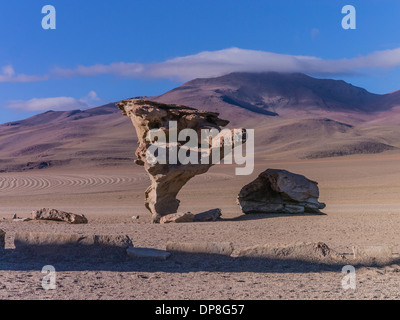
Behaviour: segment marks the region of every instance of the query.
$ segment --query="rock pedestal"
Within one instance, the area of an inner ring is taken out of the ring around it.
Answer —
[[[181,188],[194,176],[207,172],[213,164],[212,156],[216,151],[218,160],[224,157],[224,148],[227,144],[219,130],[230,122],[218,117],[218,113],[203,111],[180,105],[166,104],[138,99],[128,99],[117,103],[123,114],[130,118],[136,130],[139,145],[136,151],[136,164],[142,165],[150,176],[151,184],[145,192],[145,206],[152,214],[153,223],[158,223],[161,217],[169,214],[176,213],[179,206],[179,201],[176,197]],[[171,163],[169,155],[183,147],[187,148],[186,142],[179,141],[171,142],[171,137],[178,137],[184,129],[193,129],[197,134],[196,146],[186,150],[195,153],[196,163],[182,163],[178,158],[175,163]],[[157,131],[164,133],[167,140],[164,146],[167,161],[164,163],[148,161],[147,152],[155,142],[147,140],[150,130],[152,134]],[[201,133],[203,129],[216,130],[220,133],[214,141],[219,141],[218,145],[211,143],[208,137],[205,141],[201,141]],[[231,148],[244,142],[244,138],[237,142],[233,133],[232,138],[229,142]],[[207,143],[206,153],[204,149],[204,143]],[[201,161],[202,158],[208,158],[208,161]],[[171,123],[176,124],[172,128]]]

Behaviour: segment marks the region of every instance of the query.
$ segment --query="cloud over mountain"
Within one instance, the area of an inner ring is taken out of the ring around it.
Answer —
[[[110,75],[137,78],[162,78],[182,80],[189,80],[194,78],[219,76],[233,72],[265,72],[269,71],[282,72],[300,72],[310,74],[345,74],[357,73],[365,69],[386,69],[400,66],[400,48],[373,52],[367,55],[348,59],[324,59],[319,57],[283,54],[270,52],[235,48],[229,48],[217,51],[206,51],[191,55],[170,59],[163,62],[146,64],[121,62],[104,65],[98,64],[90,66],[79,66],[73,69],[65,69],[57,68],[53,70],[53,74],[62,77],[85,76]]]
[[[192,55],[177,57],[160,62],[151,63],[123,62],[117,62],[109,64],[81,65],[74,68],[65,68],[55,67],[46,75],[36,75],[16,74],[11,65],[4,66],[0,75],[0,82],[25,82],[42,81],[50,79],[74,77],[91,77],[105,75],[110,75],[129,78],[160,78],[184,81],[196,78],[214,77],[235,72],[282,72],[289,73],[298,72],[313,75],[333,75],[358,73],[373,69],[384,70],[400,66],[400,48],[377,51],[365,55],[352,58],[332,59],[325,59],[313,56],[294,55],[254,50],[249,50],[234,47],[216,51],[205,51]]]

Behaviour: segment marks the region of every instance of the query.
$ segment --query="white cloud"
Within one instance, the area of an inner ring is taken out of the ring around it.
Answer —
[[[129,77],[135,74],[145,73],[145,66],[137,63],[130,63],[120,62],[118,63],[113,63],[108,65],[104,65],[98,64],[90,66],[79,66],[74,69],[64,69],[56,67],[53,71],[54,75],[62,77],[81,76],[92,76],[112,74],[115,75],[125,76]]]
[[[0,75],[0,82],[32,82],[41,81],[49,79],[49,75],[40,76],[34,75],[16,74],[16,73],[12,65],[5,65],[7,66],[3,66]]]
[[[90,106],[101,105],[101,104],[105,104],[108,102],[105,100],[100,98],[95,91],[92,90],[84,97],[80,99],[79,100],[79,101],[86,104]]]
[[[55,68],[47,75],[41,76],[16,74],[11,65],[3,67],[0,76],[0,82],[23,82],[47,80],[53,78],[80,77],[89,77],[103,75],[111,75],[130,78],[159,78],[186,81],[194,78],[218,76],[233,72],[261,72],[265,71],[288,72],[300,72],[312,75],[333,75],[359,73],[371,69],[388,69],[400,66],[400,48],[373,52],[369,54],[352,58],[334,59],[325,59],[313,56],[291,55],[264,51],[250,50],[238,48],[229,48],[217,51],[205,51],[192,55],[174,58],[157,63],[142,64],[133,62],[120,62],[108,64],[100,64],[85,66],[79,66],[71,69]],[[311,31],[311,36],[317,36],[319,32],[318,28]]]
[[[64,111],[71,110],[82,110],[86,109],[103,104],[104,100],[100,99],[95,91],[91,91],[84,98],[78,99],[71,97],[61,97],[39,98],[35,98],[28,100],[18,100],[10,101],[9,105],[5,106],[8,108],[20,111],[46,111],[51,110],[55,111],[60,110]]]
[[[357,73],[364,69],[386,69],[400,66],[400,47],[392,50],[377,51],[370,54],[349,59],[342,59],[330,60],[312,56],[289,55],[263,51],[249,50],[237,48],[229,48],[217,51],[206,51],[196,54],[182,57],[178,57],[158,63],[148,64],[129,63],[121,62],[107,65],[79,66],[74,69],[65,69],[57,68],[52,71],[54,75],[63,77],[109,75],[113,75],[134,78],[164,78],[182,80],[188,80],[199,77],[206,77],[217,76],[233,72],[257,72],[266,71],[289,72],[302,72],[310,74],[330,74]],[[313,30],[314,37],[320,31]]]

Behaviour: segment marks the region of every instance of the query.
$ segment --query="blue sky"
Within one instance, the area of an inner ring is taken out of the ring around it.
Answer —
[[[85,108],[140,95],[158,95],[196,77],[215,76],[233,71],[300,71],[316,76],[342,79],[375,93],[386,93],[400,89],[400,0],[357,0],[349,1],[331,0],[327,1],[315,0],[259,0],[244,1],[230,0],[102,0],[45,0],[14,0],[3,2],[0,12],[0,123],[16,120],[51,109],[55,110]],[[56,7],[56,30],[44,30],[40,24],[44,15],[41,10],[47,3]],[[343,6],[349,4],[356,8],[356,30],[344,30],[341,25]]]

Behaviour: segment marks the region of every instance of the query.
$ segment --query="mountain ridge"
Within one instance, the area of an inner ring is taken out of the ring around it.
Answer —
[[[192,80],[164,94],[154,97],[156,101],[167,102],[175,100],[177,95],[189,103],[195,103],[193,97],[205,96],[229,104],[239,106],[245,109],[251,109],[242,104],[253,107],[252,112],[263,113],[268,112],[275,116],[283,109],[287,108],[308,110],[319,109],[323,110],[367,112],[385,111],[400,104],[400,94],[386,94],[382,95],[371,93],[362,88],[354,86],[342,80],[324,79],[314,78],[301,73],[289,73],[263,72],[257,73],[237,72],[219,77],[211,78],[200,78]],[[379,104],[379,111],[375,108]]]
[[[265,159],[276,159],[299,158],[309,159],[345,155],[396,151],[400,146],[400,128],[396,125],[400,116],[400,91],[382,95],[374,94],[340,80],[318,79],[302,74],[254,73],[235,73],[215,78],[195,79],[156,97],[140,97],[165,103],[172,103],[220,113],[220,117],[231,121],[230,126],[237,127],[254,128],[256,135],[256,156]],[[122,116],[113,102],[106,105],[86,110],[58,111],[48,111],[23,120],[6,123],[0,126],[0,171],[19,171],[57,166],[99,166],[132,165],[134,158],[134,153],[137,144],[136,133],[129,119]]]

